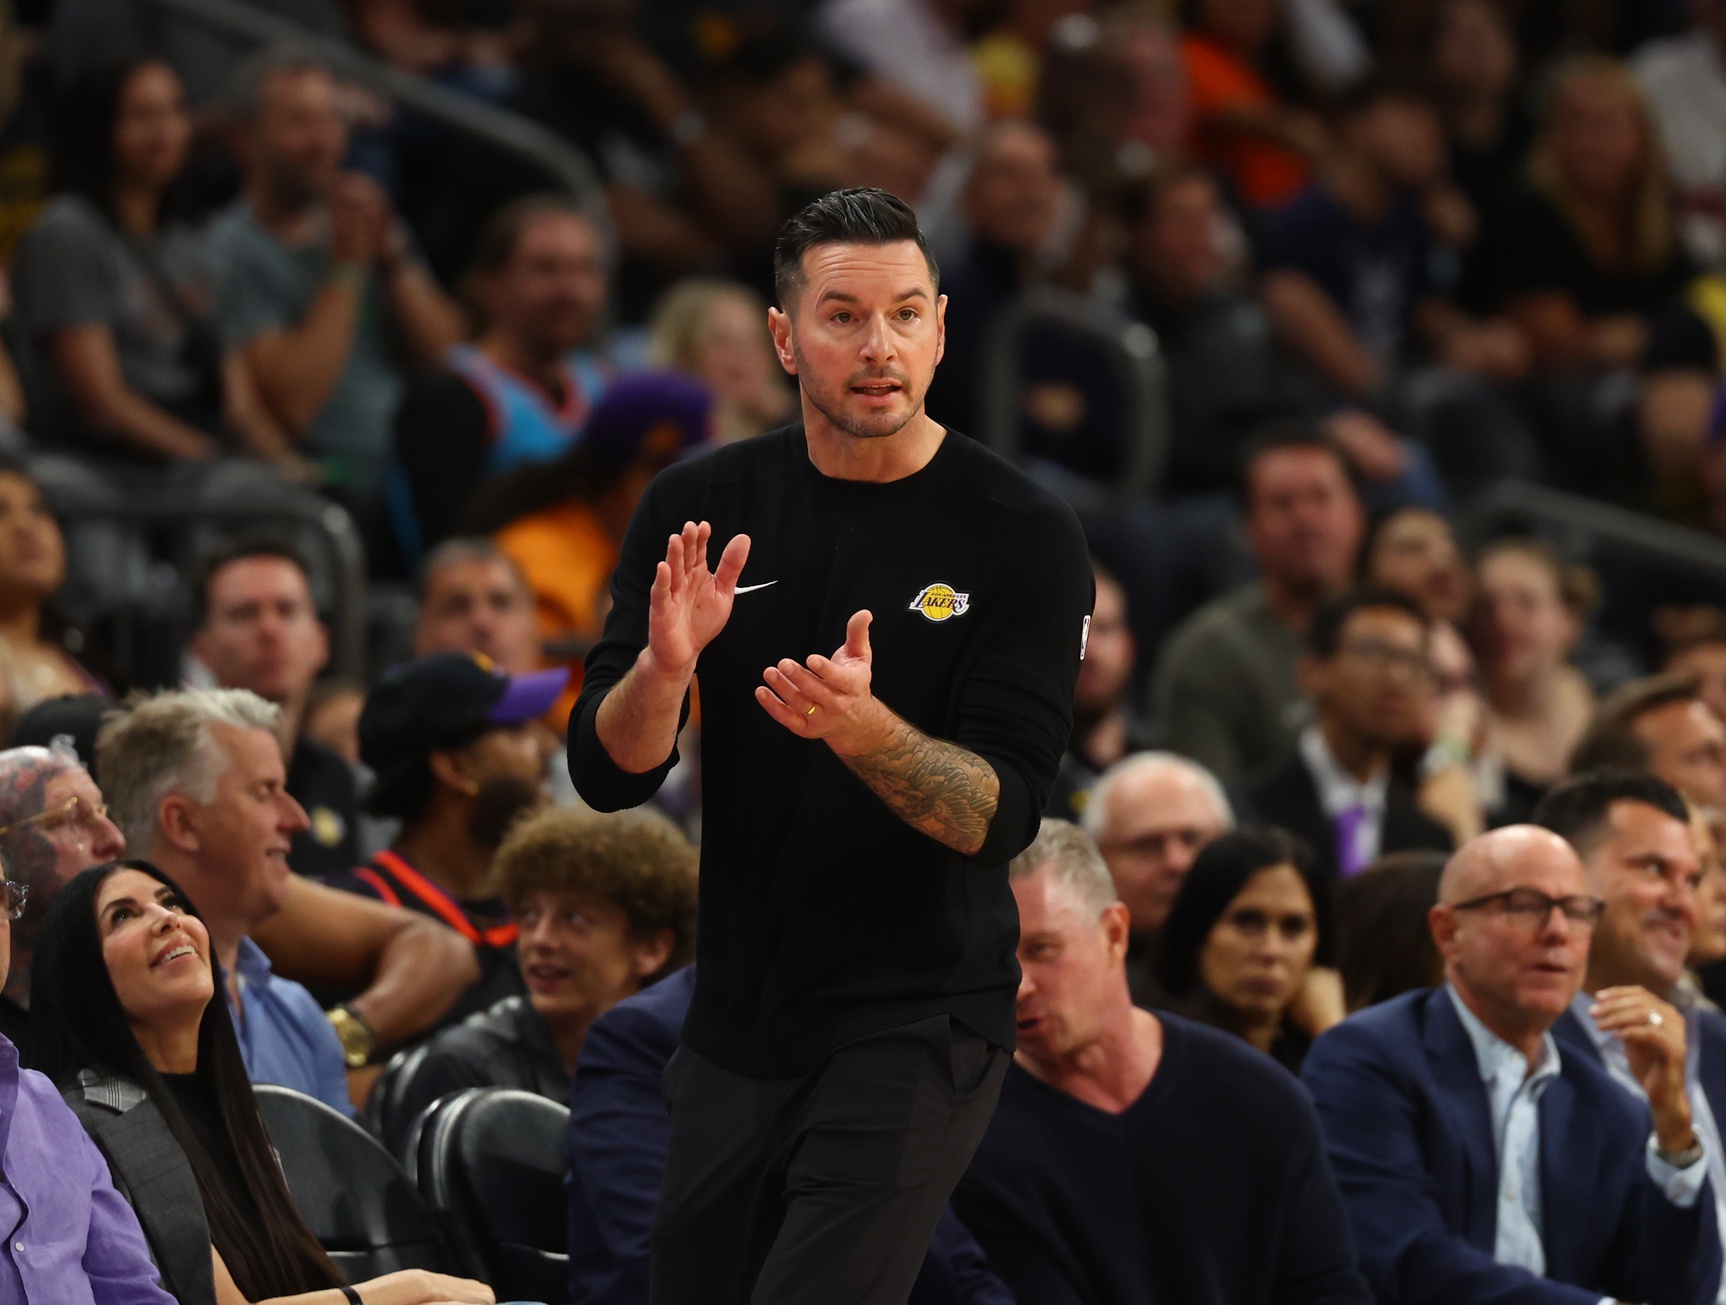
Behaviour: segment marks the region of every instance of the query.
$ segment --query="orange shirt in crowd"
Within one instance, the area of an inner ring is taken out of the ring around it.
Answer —
[[[608,585],[619,558],[619,548],[604,531],[595,512],[583,503],[567,502],[520,519],[500,530],[494,541],[521,569],[534,595],[541,638],[547,642],[572,638],[597,639],[602,632]],[[580,689],[583,668],[578,660],[573,666],[570,685],[552,712],[560,720],[566,720]]]
[[[1236,53],[1200,34],[1184,35],[1180,46],[1194,112],[1189,147],[1193,156],[1228,174],[1242,198],[1254,207],[1269,208],[1284,205],[1308,185],[1310,166],[1301,155],[1254,134],[1229,128],[1216,120],[1230,110],[1274,107],[1279,99],[1262,76]]]

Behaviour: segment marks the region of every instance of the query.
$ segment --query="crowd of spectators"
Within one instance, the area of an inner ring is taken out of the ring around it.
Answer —
[[[255,49],[145,0],[0,0],[0,1160],[0,1302],[490,1302],[488,1285],[412,1269],[347,1286],[272,1153],[252,1085],[283,1085],[325,1103],[406,1163],[428,1110],[464,1089],[514,1088],[567,1105],[568,1300],[642,1305],[669,1122],[660,1086],[692,993],[703,776],[691,745],[649,810],[598,816],[570,788],[564,734],[632,513],[672,462],[797,421],[797,391],[767,329],[774,234],[810,197],[875,185],[911,201],[940,261],[946,336],[927,411],[958,437],[1009,445],[1080,513],[1097,581],[1070,742],[1039,838],[1007,871],[1020,914],[1018,1046],[997,1113],[930,1246],[912,1300],[927,1305],[1513,1301],[1674,1305],[1720,1301],[1726,1153],[1726,591],[1656,611],[1574,554],[1575,539],[1469,532],[1467,505],[1506,477],[1687,529],[1703,551],[1726,532],[1726,0],[611,0],[483,5],[416,0],[234,0],[295,24],[304,38]],[[327,574],[298,535],[198,521],[234,485],[312,498],[356,527],[373,612],[405,613],[357,659],[339,655]],[[523,160],[356,85],[341,70],[357,54],[530,121],[581,152],[598,188],[565,196]],[[121,572],[178,593],[166,677],[88,596],[125,592]],[[182,505],[197,555],[139,530],[133,568],[72,508],[92,500]],[[1154,415],[1096,343],[1155,337]],[[1160,432],[1152,476],[1128,484],[1140,441]]]

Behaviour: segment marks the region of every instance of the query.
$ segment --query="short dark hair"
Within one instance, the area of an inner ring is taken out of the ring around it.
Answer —
[[[1423,631],[1430,630],[1430,618],[1419,605],[1402,593],[1387,588],[1367,586],[1355,589],[1322,605],[1314,615],[1307,636],[1307,652],[1317,658],[1329,658],[1336,655],[1344,627],[1357,612],[1369,609],[1393,609],[1406,614],[1419,623]]]
[[[1200,852],[1184,878],[1158,940],[1155,975],[1172,997],[1184,1002],[1193,998],[1201,982],[1199,960],[1210,934],[1231,903],[1258,871],[1290,864],[1306,883],[1313,905],[1318,941],[1312,964],[1322,966],[1331,964],[1332,935],[1331,888],[1319,880],[1314,853],[1304,841],[1279,827],[1244,826],[1220,835]]]
[[[1668,672],[1635,680],[1616,688],[1598,703],[1587,727],[1572,753],[1569,769],[1573,775],[1606,767],[1638,771],[1647,769],[1652,757],[1647,744],[1637,733],[1634,725],[1645,714],[1669,704],[1696,701],[1701,697],[1697,680],[1684,674]]]
[[[909,240],[922,252],[934,289],[939,290],[940,277],[937,262],[909,204],[880,188],[857,188],[832,191],[808,204],[785,223],[776,241],[774,252],[775,293],[780,309],[788,311],[804,281],[802,258],[813,247],[830,244],[881,246]]]
[[[1243,446],[1239,464],[1238,491],[1242,505],[1251,507],[1253,479],[1259,461],[1269,454],[1289,450],[1311,450],[1325,453],[1334,459],[1351,486],[1358,490],[1358,481],[1354,467],[1339,445],[1315,424],[1301,420],[1281,419],[1263,424],[1254,431]]]
[[[1448,856],[1430,848],[1388,853],[1356,875],[1338,882],[1335,889],[1336,965],[1343,979],[1346,1006],[1350,1012],[1386,1001],[1405,992],[1434,987],[1442,980],[1442,963],[1428,927],[1428,911],[1438,898],[1438,887]]]
[[[259,558],[278,558],[291,564],[304,578],[309,592],[313,589],[314,582],[311,568],[304,554],[293,544],[282,538],[266,535],[247,535],[223,543],[205,557],[194,593],[194,628],[202,628],[208,620],[211,587],[216,576],[220,571],[237,562]]]
[[[591,227],[591,220],[573,200],[558,194],[536,193],[522,196],[503,204],[486,221],[475,247],[472,269],[481,274],[494,274],[502,270],[514,256],[527,231],[544,218],[558,216],[573,218]]]
[[[1391,101],[1419,106],[1437,112],[1438,96],[1429,79],[1407,70],[1389,73],[1376,72],[1359,80],[1332,99],[1330,108],[1338,118],[1348,118],[1365,112],[1382,103]]]
[[[1686,801],[1676,788],[1652,775],[1618,767],[1601,767],[1560,781],[1543,796],[1533,812],[1532,822],[1562,836],[1583,859],[1593,852],[1609,822],[1610,807],[1619,802],[1638,802],[1652,807],[1683,823],[1688,821],[1690,812]]]

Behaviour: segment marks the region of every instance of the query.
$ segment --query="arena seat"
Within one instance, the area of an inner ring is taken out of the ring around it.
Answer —
[[[518,1089],[477,1087],[441,1099],[420,1119],[416,1174],[422,1194],[443,1220],[469,1272],[491,1283],[500,1299],[523,1298],[558,1305],[568,1299],[567,1217],[564,1184],[564,1143],[570,1112],[556,1102]]]
[[[398,1163],[361,1127],[320,1101],[280,1086],[258,1085],[255,1090],[262,1117],[298,1210],[334,1262],[353,1282],[395,1271],[414,1268],[446,1273],[459,1271],[434,1216]]]
[[[375,1136],[381,1138],[387,1150],[394,1156],[411,1178],[416,1178],[415,1119],[403,1116],[403,1100],[415,1074],[426,1058],[430,1043],[424,1042],[401,1050],[391,1056],[370,1095],[362,1115],[362,1123]]]

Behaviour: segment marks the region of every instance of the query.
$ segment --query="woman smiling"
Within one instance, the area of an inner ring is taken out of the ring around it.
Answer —
[[[491,1303],[493,1294],[480,1284],[417,1271],[395,1273],[349,1288],[296,1211],[267,1138],[218,985],[206,926],[176,885],[147,861],[115,861],[80,873],[58,893],[43,923],[32,980],[32,1008],[42,1027],[42,1066],[67,1091],[74,1109],[108,1157],[117,1185],[133,1201],[167,1288],[184,1305],[238,1305],[268,1299],[283,1305],[426,1305],[430,1302]]]

